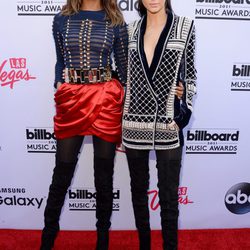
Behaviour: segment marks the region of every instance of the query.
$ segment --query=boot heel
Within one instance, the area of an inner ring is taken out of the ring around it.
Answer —
[[[108,250],[109,244],[109,231],[97,231],[97,235],[96,250]]]
[[[40,250],[51,250],[53,249],[56,236],[56,234],[47,234],[43,232],[42,235]]]
[[[150,250],[151,248],[151,232],[149,231],[138,231],[139,241],[139,245],[140,245],[139,249],[142,250]]]

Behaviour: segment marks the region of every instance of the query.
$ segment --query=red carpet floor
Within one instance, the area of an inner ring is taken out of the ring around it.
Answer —
[[[224,230],[180,230],[179,235],[179,250],[250,250],[250,229],[229,229]],[[39,250],[40,231],[14,230],[0,230],[0,250]],[[94,250],[95,240],[95,232],[91,231],[61,231],[58,237],[55,246],[55,250]],[[135,231],[112,231],[110,237],[110,250],[138,250],[138,243]],[[160,231],[152,231],[152,250],[161,250],[161,238]]]

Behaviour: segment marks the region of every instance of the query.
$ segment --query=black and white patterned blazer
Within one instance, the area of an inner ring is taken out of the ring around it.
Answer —
[[[143,39],[146,27],[146,15],[141,19],[130,24],[128,29],[129,33],[128,58],[128,69],[127,84],[123,118],[123,143],[127,148],[144,149],[169,149],[178,147],[183,144],[183,137],[182,128],[188,124],[192,111],[192,98],[196,91],[196,72],[194,64],[195,36],[193,21],[185,17],[180,17],[169,11],[167,21],[156,46],[152,64],[148,66],[143,46]],[[175,95],[175,90],[176,86],[181,79],[184,85],[184,94],[181,101]],[[178,125],[179,129],[168,124],[173,124],[173,120]]]

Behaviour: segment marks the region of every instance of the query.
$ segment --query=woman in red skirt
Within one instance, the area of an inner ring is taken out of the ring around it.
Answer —
[[[54,17],[53,26],[53,33],[55,41],[57,58],[55,70],[55,86],[57,90],[55,94],[56,112],[54,119],[54,127],[57,140],[56,162],[45,210],[45,226],[42,233],[41,249],[45,250],[52,249],[59,227],[59,219],[67,191],[72,179],[78,159],[78,154],[83,142],[85,135],[93,135],[94,157],[94,179],[97,196],[96,195],[97,240],[96,249],[108,250],[108,234],[111,223],[110,219],[112,211],[113,195],[113,173],[116,144],[121,142],[121,119],[124,94],[122,85],[126,84],[127,56],[127,30],[121,13],[117,6],[116,0],[68,0],[62,11]],[[113,52],[116,66],[115,72],[111,68],[112,62],[110,57]]]

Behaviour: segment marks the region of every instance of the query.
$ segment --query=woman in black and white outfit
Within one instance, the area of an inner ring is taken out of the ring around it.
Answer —
[[[180,168],[181,168],[182,148],[184,142],[182,129],[188,124],[192,111],[192,98],[196,91],[196,71],[194,65],[195,35],[193,21],[185,17],[176,16],[172,10],[170,0],[139,0],[139,13],[142,18],[129,26],[128,78],[123,118],[123,144],[125,145],[131,180],[131,190],[136,226],[138,230],[141,250],[150,249],[150,227],[147,191],[149,187],[149,150],[155,150],[157,160],[159,199],[161,210],[161,219],[163,243],[163,248],[170,250],[177,249],[178,212],[178,192]],[[183,95],[180,99],[175,95],[176,87],[182,82],[184,89]]]

